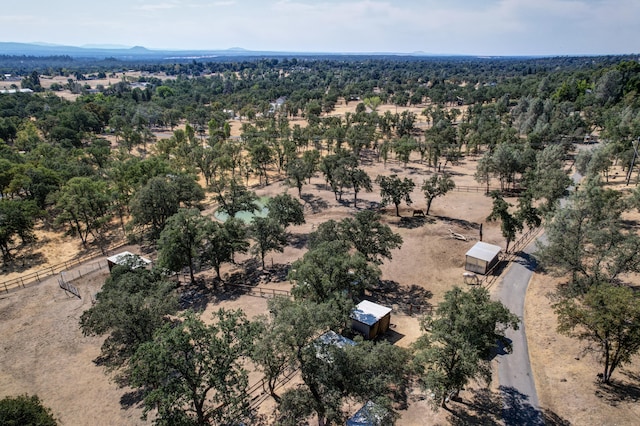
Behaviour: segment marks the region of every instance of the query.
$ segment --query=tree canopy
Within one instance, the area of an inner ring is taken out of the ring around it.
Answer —
[[[438,305],[435,315],[424,317],[422,324],[425,333],[414,344],[416,366],[419,372],[421,385],[434,394],[434,402],[445,408],[447,399],[452,396],[456,397],[462,389],[470,380],[477,379],[487,382],[491,380],[491,369],[489,363],[490,352],[500,345],[510,352],[511,342],[503,335],[507,328],[517,329],[520,320],[499,302],[490,300],[488,290],[476,286],[467,291],[455,287],[445,294],[444,301]]]
[[[450,191],[455,188],[455,184],[453,180],[447,173],[440,175],[435,174],[429,179],[425,180],[421,188],[427,201],[427,206],[425,214],[428,216],[433,200],[438,197],[443,196]]]
[[[177,313],[178,301],[174,283],[166,281],[158,273],[141,268],[131,269],[126,266],[115,266],[96,298],[96,304],[81,314],[80,327],[84,335],[92,335],[107,336],[102,346],[100,359],[110,368],[118,369],[124,366],[140,345],[152,339],[154,331],[165,324],[167,315]]]
[[[52,413],[50,408],[44,406],[37,395],[30,396],[25,394],[15,397],[8,396],[0,400],[0,424],[7,426],[56,426],[58,423]]]
[[[386,176],[380,175],[376,178],[376,182],[380,187],[380,191],[382,199],[381,203],[383,206],[392,203],[395,205],[396,212],[396,216],[400,216],[399,209],[400,204],[404,201],[407,205],[411,205],[412,201],[410,196],[415,186],[415,182],[409,178],[401,178],[396,175]]]
[[[356,213],[353,218],[346,218],[338,222],[331,220],[320,224],[317,229],[309,235],[309,245],[312,249],[324,242],[341,241],[346,245],[354,248],[370,262],[381,264],[383,258],[392,259],[391,250],[401,247],[403,241],[400,235],[393,232],[389,226],[381,222],[382,218],[381,214],[370,210],[363,210]]]
[[[630,288],[604,283],[592,286],[581,298],[564,298],[553,306],[558,316],[558,331],[564,334],[586,342],[585,351],[596,352],[603,367],[602,372],[598,375],[604,383],[609,383],[614,372],[620,367],[631,362],[632,357],[640,351],[640,297]]]
[[[139,346],[132,358],[130,368],[131,384],[142,391],[144,403],[144,415],[154,408],[158,410],[156,424],[163,425],[190,424],[204,426],[214,423],[235,422],[249,416],[248,376],[242,361],[250,354],[253,338],[254,328],[241,311],[226,311],[222,309],[214,313],[214,323],[206,325],[192,313],[187,312],[175,323],[169,323],[156,330],[152,339]]]
[[[321,243],[309,251],[300,259],[293,263],[288,277],[294,284],[292,292],[296,298],[308,299],[318,303],[327,302],[333,299],[340,299],[345,293],[353,297],[361,295],[365,289],[376,287],[381,273],[377,267],[370,264],[363,255],[357,252],[353,254],[348,252],[348,246],[339,241]]]

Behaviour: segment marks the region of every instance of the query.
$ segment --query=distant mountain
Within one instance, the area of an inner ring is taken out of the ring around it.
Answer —
[[[87,44],[80,46],[81,48],[88,49],[130,49],[131,47],[132,46],[113,44]]]
[[[140,46],[133,47],[114,45],[86,45],[81,47],[40,43],[30,43],[0,42],[0,55],[23,56],[60,56],[64,55],[76,58],[86,58],[98,60],[108,58],[113,58],[123,60],[187,60],[220,57],[287,57],[296,56],[301,57],[342,56],[435,56],[422,52],[404,53],[382,52],[371,52],[367,53],[359,52],[346,53],[324,52],[294,52],[272,51],[253,51],[238,47],[233,47],[229,49],[205,50],[172,50],[150,49]]]
[[[0,55],[51,56],[65,55],[77,58],[85,58],[102,59],[110,57],[121,59],[131,59],[134,57],[143,57],[148,56],[161,58],[160,57],[166,56],[167,52],[161,51],[153,51],[140,46],[129,47],[121,46],[111,46],[107,45],[101,46],[87,46],[81,47],[39,43],[28,43],[0,42]]]

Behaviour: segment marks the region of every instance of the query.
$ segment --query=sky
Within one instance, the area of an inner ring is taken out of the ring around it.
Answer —
[[[10,7],[0,8],[0,42],[41,42],[76,46],[93,45],[143,46],[152,49],[191,50],[212,50],[238,47],[258,51],[360,53],[380,52],[476,55],[482,56],[631,54],[640,52],[640,0],[258,0],[30,0],[12,2]]]

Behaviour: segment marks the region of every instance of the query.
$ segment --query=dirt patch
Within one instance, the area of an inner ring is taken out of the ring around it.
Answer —
[[[98,356],[102,339],[93,337],[84,337],[78,327],[80,314],[91,305],[89,294],[94,293],[101,287],[107,272],[101,271],[74,282],[81,292],[82,300],[69,295],[59,288],[55,277],[36,286],[0,296],[0,334],[2,338],[0,372],[0,396],[14,395],[23,393],[38,394],[45,405],[50,407],[57,418],[65,425],[109,424],[136,425],[142,423],[139,419],[141,412],[138,408],[121,409],[120,400],[126,390],[120,389],[105,376],[103,369],[96,366],[92,361]]]
[[[407,348],[420,334],[418,315],[407,311],[406,304],[436,305],[448,289],[463,284],[464,253],[479,239],[478,227],[483,224],[484,242],[505,246],[498,224],[485,222],[491,207],[491,200],[472,178],[478,157],[467,156],[459,164],[446,166],[459,188],[435,201],[427,218],[412,217],[412,209],[424,209],[426,204],[419,187],[434,171],[414,157],[407,167],[391,159],[386,165],[370,160],[362,165],[373,179],[380,174],[412,177],[416,183],[412,206],[402,205],[397,218],[393,206],[381,207],[378,187],[371,193],[359,193],[357,207],[349,190],[339,202],[327,188],[321,174],[315,177],[301,189],[307,223],[289,228],[292,243],[281,253],[269,253],[266,259],[267,271],[254,270],[256,277],[242,277],[243,267],[225,265],[222,276],[257,282],[267,290],[290,290],[291,284],[285,280],[289,265],[304,254],[309,233],[328,219],[341,220],[366,207],[380,211],[386,224],[402,236],[404,243],[381,266],[384,287],[371,296],[393,308],[391,333],[395,344]],[[92,362],[99,353],[101,339],[83,337],[78,328],[79,315],[90,306],[88,294],[99,290],[106,275],[98,273],[77,281],[83,300],[66,296],[54,280],[13,293],[0,295],[0,334],[3,338],[0,372],[0,396],[26,392],[37,393],[65,424],[141,424],[139,407],[124,407],[120,400],[127,390],[120,389]],[[531,361],[543,414],[551,424],[635,424],[640,412],[637,402],[640,395],[640,369],[633,366],[616,372],[614,386],[602,387],[595,381],[600,366],[591,355],[583,356],[578,341],[556,334],[556,319],[547,295],[555,289],[559,279],[535,273],[527,294],[525,318]],[[412,391],[408,409],[400,412],[399,425],[484,423],[501,425],[499,383],[495,380],[488,390],[474,383],[463,393],[461,402],[450,402],[451,410],[432,411],[422,390]],[[206,322],[219,307],[244,310],[250,318],[267,313],[267,299],[239,293],[218,293],[212,290],[211,272],[200,273],[206,284],[198,305]],[[82,249],[79,240],[39,229],[40,242],[34,256],[26,260],[22,268],[6,272],[4,277],[16,276],[42,264],[58,263],[77,255]],[[286,192],[297,198],[297,189],[288,187],[272,170],[270,186],[254,188],[259,196],[272,196]],[[615,166],[611,171],[609,187],[627,191],[635,186],[625,184],[622,170]],[[511,394],[508,403],[517,409],[528,409],[527,402]],[[640,220],[638,211],[623,216],[629,226],[637,227]],[[259,411],[269,417],[274,406],[270,398],[265,398]],[[242,122],[232,120],[232,136],[240,136]],[[250,254],[236,258],[240,266],[252,262]],[[451,231],[464,235],[468,242],[451,238]],[[252,370],[251,384],[259,382],[259,374]],[[356,102],[338,108],[355,110]],[[506,200],[515,205],[515,198]]]
[[[536,273],[530,283],[525,304],[525,321],[532,368],[534,374],[540,405],[575,424],[624,425],[636,425],[640,416],[640,407],[637,402],[640,397],[640,368],[634,363],[614,373],[614,386],[602,386],[598,384],[596,375],[600,372],[601,367],[594,355],[582,353],[583,344],[574,339],[556,333],[557,319],[551,306],[552,302],[548,296],[562,280],[548,275]]]
[[[141,409],[135,406],[123,408],[120,399],[127,391],[117,387],[93,361],[98,355],[102,339],[83,337],[77,325],[81,313],[90,306],[90,294],[97,292],[104,281],[105,274],[98,273],[76,281],[83,299],[66,296],[53,279],[39,285],[0,296],[0,333],[3,337],[2,362],[0,366],[0,396],[27,392],[38,394],[43,400],[66,425],[103,424],[140,424]],[[403,237],[404,245],[393,252],[393,259],[385,261],[382,266],[382,279],[394,288],[394,293],[406,298],[398,301],[392,321],[396,344],[407,347],[420,335],[417,317],[402,310],[402,302],[419,294],[425,304],[436,304],[453,285],[462,285],[464,254],[478,238],[477,226],[485,222],[492,200],[481,192],[453,192],[434,201],[430,218],[411,218],[412,208],[425,208],[424,197],[417,188],[412,195],[414,203],[411,207],[401,206],[401,218],[396,217],[394,207],[382,209],[383,221]],[[322,177],[316,176],[302,190],[307,224],[290,228],[292,243],[281,253],[269,253],[266,260],[270,273],[266,274],[260,285],[270,288],[288,290],[291,285],[285,279],[287,266],[303,255],[308,234],[321,223],[330,219],[340,220],[363,208],[379,208],[379,189],[358,195],[358,208],[354,208],[351,194],[345,193],[343,201],[336,201],[333,193],[326,189]],[[250,318],[266,312],[266,299],[244,295],[218,296],[206,295],[200,306],[205,320],[210,319],[212,311],[221,307],[243,309]],[[365,168],[372,178],[378,175],[395,173],[414,178],[418,188],[432,172],[426,165],[413,162],[406,168],[391,160],[386,167],[381,163],[370,163]],[[47,262],[58,262],[77,253],[79,246],[76,240],[51,234],[41,250]],[[399,424],[417,424],[411,419],[441,418],[443,412],[433,413],[428,406],[417,401],[421,396],[416,394],[416,404],[411,405]],[[459,185],[471,185],[475,165],[474,161],[466,161],[449,168]],[[259,196],[271,196],[286,192],[297,198],[297,191],[279,180],[266,187],[256,189]],[[503,244],[497,224],[484,224],[484,240],[496,244]],[[239,272],[241,268],[226,265],[222,272],[227,278]],[[451,239],[449,230],[469,236],[467,242]],[[239,263],[251,260],[249,255],[236,258]],[[212,287],[211,281],[206,281],[209,293]]]

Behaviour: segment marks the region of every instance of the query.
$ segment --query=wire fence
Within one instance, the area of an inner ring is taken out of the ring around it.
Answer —
[[[292,297],[291,292],[287,290],[254,286],[228,283],[224,285],[229,288],[234,288],[240,291],[244,294],[257,297],[268,298],[274,298],[277,296]]]
[[[508,197],[516,197],[523,193],[525,189],[523,188],[504,188],[506,189],[495,187],[479,186],[457,185],[453,189],[453,191],[475,193],[481,193],[488,194],[494,191],[497,191],[501,194]]]
[[[34,272],[28,273],[19,277],[5,281],[0,283],[0,291],[8,292],[29,286],[33,284],[42,282],[42,281],[59,273],[69,270],[92,260],[103,257],[107,254],[98,252],[66,261],[60,263]],[[110,246],[105,249],[105,253],[111,252],[127,245],[127,243],[121,241]]]
[[[454,191],[461,192],[468,192],[485,193],[489,193],[495,190],[499,190],[499,188],[491,187],[487,188],[486,186],[474,186],[456,185],[453,189]]]

